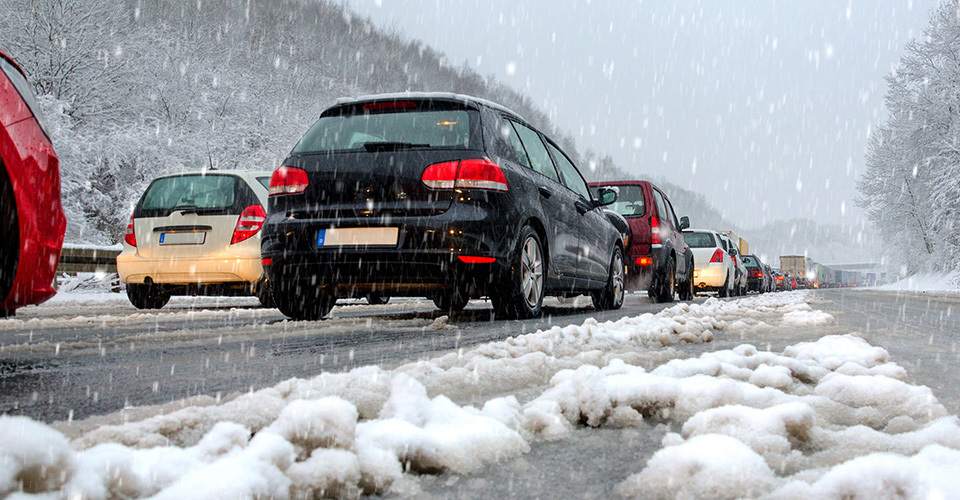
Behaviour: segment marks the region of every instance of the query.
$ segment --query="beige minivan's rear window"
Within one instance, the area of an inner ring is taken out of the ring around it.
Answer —
[[[180,209],[224,209],[232,207],[235,202],[237,177],[226,175],[184,175],[182,176],[160,178],[151,183],[142,199],[140,208],[145,211],[170,211]]]

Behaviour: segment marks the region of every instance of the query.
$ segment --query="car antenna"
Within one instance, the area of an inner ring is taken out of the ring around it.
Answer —
[[[206,146],[208,156],[209,170],[211,171],[215,171],[217,170],[212,161],[212,156],[210,152],[209,145],[207,141]]]

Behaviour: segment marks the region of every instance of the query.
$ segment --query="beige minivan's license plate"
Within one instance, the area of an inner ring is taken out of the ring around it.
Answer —
[[[363,228],[332,228],[318,231],[317,246],[339,246],[396,245],[398,241],[399,227],[365,227]]]
[[[206,233],[202,231],[191,231],[189,232],[165,232],[160,234],[159,245],[204,245]]]

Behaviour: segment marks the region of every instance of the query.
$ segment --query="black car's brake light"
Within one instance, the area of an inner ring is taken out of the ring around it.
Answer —
[[[509,186],[502,170],[498,165],[487,159],[470,159],[466,160],[439,163],[428,166],[422,174],[422,182],[427,186],[433,189],[443,190],[462,189],[475,189],[501,191],[509,191]]]
[[[285,194],[293,194],[305,191],[309,184],[309,180],[305,171],[294,167],[282,166],[275,170],[271,177],[269,187],[269,196]]]

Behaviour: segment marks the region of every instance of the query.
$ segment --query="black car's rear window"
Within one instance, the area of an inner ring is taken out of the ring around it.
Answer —
[[[600,187],[615,187],[618,191],[618,196],[616,201],[606,208],[614,211],[627,218],[643,216],[645,212],[645,205],[643,191],[642,187],[637,185],[618,185],[616,186],[592,186],[591,189],[593,191],[594,197],[598,197],[598,191]]]
[[[234,203],[236,178],[232,176],[216,175],[185,175],[157,179],[147,188],[140,206],[145,210],[171,210],[179,208],[190,209],[219,209],[231,207]]]
[[[709,248],[718,246],[714,237],[711,233],[701,232],[685,232],[683,235],[687,245],[693,248]]]
[[[368,150],[372,151],[423,148],[481,149],[481,141],[475,138],[480,113],[471,109],[453,108],[412,101],[403,101],[398,103],[367,103],[325,112],[294,148],[294,153]]]
[[[754,268],[759,268],[760,266],[759,262],[754,256],[746,255],[741,257],[743,262],[747,267]]]

